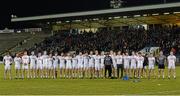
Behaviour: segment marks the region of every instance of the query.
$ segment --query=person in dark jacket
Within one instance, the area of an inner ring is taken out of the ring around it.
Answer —
[[[108,78],[111,78],[112,74],[112,68],[113,62],[111,56],[109,56],[109,53],[107,53],[104,59],[105,71],[105,76],[103,77],[107,78],[106,73],[107,75],[107,70],[108,72]]]
[[[144,54],[144,58],[143,67],[143,71],[142,69],[144,77],[146,78],[147,76],[147,72],[148,60],[148,54]]]

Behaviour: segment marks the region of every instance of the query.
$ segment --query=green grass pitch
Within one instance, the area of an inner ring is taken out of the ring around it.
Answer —
[[[172,79],[168,80],[167,77],[167,67],[166,70],[166,79],[150,79],[152,80],[145,79],[141,79],[141,82],[136,82],[138,83],[133,82],[133,80],[125,81],[117,79],[96,79],[92,80],[88,79],[70,79],[72,80],[66,79],[55,79],[57,80],[49,79],[36,79],[14,80],[16,79],[10,80],[3,80],[3,76],[4,66],[0,64],[0,95],[130,95],[136,95],[141,94],[139,95],[144,95],[148,94],[149,95],[153,94],[158,95],[169,95],[180,94],[180,67],[177,67],[177,79]],[[156,71],[157,73],[157,68]]]

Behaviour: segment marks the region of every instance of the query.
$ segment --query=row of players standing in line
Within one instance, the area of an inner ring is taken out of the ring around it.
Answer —
[[[109,55],[112,59],[112,69],[113,77],[122,78],[123,76],[123,70],[125,73],[125,75],[129,75],[131,77],[136,77],[141,78],[142,74],[146,77],[147,72],[146,67],[144,64],[145,60],[144,54],[132,52],[132,53],[131,57],[127,52],[122,54],[120,50],[117,54],[112,51],[108,52],[111,54],[106,54],[102,51],[100,55],[99,54],[96,50],[94,55],[92,50],[89,55],[86,51],[84,54],[80,51],[78,55],[73,54],[72,57],[70,53],[67,53],[65,57],[64,53],[63,53],[59,56],[57,52],[53,55],[51,52],[48,56],[46,51],[44,51],[43,56],[40,51],[37,56],[32,51],[30,56],[28,56],[27,52],[24,52],[24,54],[21,58],[17,53],[13,61],[12,57],[9,54],[5,56],[4,55],[3,61],[5,66],[4,79],[6,79],[8,71],[9,71],[9,75],[11,80],[12,79],[11,68],[11,66],[14,60],[15,66],[15,74],[16,74],[15,78],[25,78],[25,74],[27,78],[57,78],[57,72],[58,68],[60,70],[59,75],[62,78],[80,78],[84,77],[88,78],[95,78],[106,77],[104,72],[104,59],[106,55]],[[162,52],[160,52],[160,55],[156,58],[151,54],[147,57],[148,61],[148,73],[148,79],[149,77],[150,79],[152,72],[155,77],[155,73],[154,70],[156,61],[157,59],[158,64],[158,78],[160,78],[160,74],[162,74],[162,77],[165,78],[164,73],[166,57],[164,56]],[[175,64],[176,58],[173,54],[173,52],[170,52],[170,54],[167,58],[168,68],[168,78],[170,78],[171,72],[172,70],[174,78],[176,78],[175,68]],[[121,76],[119,76],[120,71],[121,69]]]

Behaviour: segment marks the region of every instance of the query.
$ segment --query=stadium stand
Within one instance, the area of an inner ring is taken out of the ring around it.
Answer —
[[[0,45],[0,51],[1,53],[0,54],[2,54],[12,48],[18,44],[19,44],[25,39],[29,38],[30,36],[30,34],[24,33],[4,33],[0,35],[0,42],[1,40]]]
[[[33,35],[31,35],[31,37],[25,40],[25,42],[19,45],[18,45],[11,49],[11,53],[14,54],[18,52],[20,52],[26,49],[28,49],[32,47],[36,44],[42,42],[44,39],[45,38],[51,35],[49,34],[45,33],[47,34],[40,32],[37,33]]]
[[[2,56],[8,52],[11,52],[12,55],[14,55],[14,53],[19,52],[23,51],[22,50],[30,48],[34,46],[34,44],[39,42],[43,41],[45,37],[49,36],[49,34],[45,33],[47,34],[40,32],[36,33],[38,34],[34,34],[23,32],[21,33],[6,33],[0,34],[0,42],[1,40],[0,45],[0,61],[2,60]]]
[[[71,51],[81,51],[100,50],[107,51],[111,50],[134,51],[139,51],[145,47],[153,47],[157,46],[166,53],[167,55],[170,50],[172,50],[177,54],[179,54],[180,40],[180,28],[176,26],[166,26],[162,27],[158,27],[160,28],[146,30],[143,28],[130,28],[122,30],[111,30],[109,31],[105,30],[101,30],[95,33],[89,32],[79,32],[81,33],[73,32],[59,32],[53,36],[47,38],[42,42],[36,45],[29,50],[43,51],[41,50],[56,51],[62,51],[66,52]]]

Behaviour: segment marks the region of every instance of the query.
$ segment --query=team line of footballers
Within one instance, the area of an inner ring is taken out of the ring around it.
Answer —
[[[163,80],[165,77],[164,73],[165,65],[166,63],[168,67],[168,73],[167,77],[170,79],[171,74],[175,79],[176,77],[175,66],[176,58],[174,54],[173,56],[173,52],[170,52],[170,55],[167,57],[163,55],[163,52],[160,52],[159,56],[156,57],[152,55],[154,54],[149,53],[146,57],[142,53],[138,52],[132,52],[130,56],[128,53],[121,53],[121,51],[115,52],[111,51],[106,53],[102,51],[99,55],[99,51],[92,52],[94,51],[90,51],[90,53],[85,52],[84,54],[80,51],[78,55],[74,54],[66,53],[68,54],[61,53],[59,56],[57,52],[53,53],[55,54],[49,53],[48,55],[46,51],[43,52],[43,55],[40,51],[36,56],[35,52],[32,51],[30,56],[27,52],[24,52],[23,56],[18,55],[17,53],[15,58],[12,58],[9,53],[3,58],[4,68],[5,68],[4,75],[4,79],[8,79],[6,78],[12,79],[11,66],[13,64],[15,64],[15,78],[22,78],[20,79],[29,78],[53,78],[53,79],[57,78],[57,73],[60,78],[101,78],[105,77],[104,74],[104,59],[106,55],[110,56],[112,59],[112,73],[113,77],[120,78],[122,78],[123,74],[124,71],[126,76],[127,75],[134,78],[141,78],[143,75],[146,79],[146,75],[149,78],[154,76],[159,78],[162,76]],[[158,65],[158,75],[155,74],[155,68],[156,62]],[[147,65],[143,65],[147,56]],[[122,70],[121,72],[121,76],[119,76],[119,71]],[[120,65],[124,66],[119,70]]]

